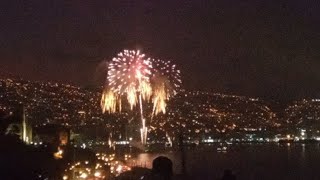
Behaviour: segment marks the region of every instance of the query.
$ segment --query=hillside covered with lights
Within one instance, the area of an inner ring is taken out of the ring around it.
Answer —
[[[261,130],[285,126],[304,127],[316,127],[320,119],[320,103],[318,99],[302,100],[293,102],[284,109],[284,116],[280,118],[272,110],[268,102],[258,98],[253,98],[242,96],[203,92],[204,91],[187,91],[183,90],[169,101],[166,114],[161,113],[156,116],[146,115],[146,118],[152,119],[150,125],[152,130],[166,132],[175,132],[175,130],[183,128],[185,134],[190,134],[190,136],[200,136],[208,134],[222,134],[237,131],[250,131]],[[69,126],[102,125],[107,129],[113,129],[120,132],[123,125],[128,123],[139,124],[138,116],[136,111],[130,111],[126,104],[121,112],[113,114],[102,114],[100,106],[100,102],[102,89],[87,89],[78,87],[73,85],[48,82],[37,82],[13,79],[0,79],[0,109],[7,113],[14,112],[18,104],[23,104],[25,108],[27,117],[34,126],[46,124],[59,124]],[[149,104],[146,111],[153,107]]]

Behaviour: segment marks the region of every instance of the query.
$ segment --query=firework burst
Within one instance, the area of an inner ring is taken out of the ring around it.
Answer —
[[[165,61],[158,59],[152,59],[152,63],[154,68],[152,69],[153,71],[152,83],[154,90],[152,101],[153,103],[153,107],[152,116],[157,114],[161,112],[164,113],[166,112],[166,107],[167,103],[166,103],[172,96],[176,95],[181,86],[180,70],[177,69],[176,66],[169,61]]]
[[[108,85],[110,89],[114,93],[119,96],[126,95],[128,101],[130,105],[131,109],[137,104],[138,100],[137,94],[141,94],[144,100],[149,100],[151,96],[152,92],[149,78],[151,74],[152,65],[151,64],[150,59],[146,59],[144,54],[142,54],[138,51],[134,51],[124,50],[123,52],[119,53],[117,57],[113,58],[112,62],[109,64],[108,71]]]
[[[129,50],[125,50],[121,52],[109,63],[108,68],[107,84],[101,100],[102,111],[105,112],[113,113],[117,111],[121,111],[121,98],[125,96],[132,110],[135,106],[139,105],[142,124],[141,133],[141,139],[143,144],[146,144],[147,131],[146,122],[144,118],[143,101],[150,102],[152,99],[153,106],[152,117],[160,112],[165,113],[167,101],[174,95],[176,94],[181,85],[180,72],[170,61],[164,61],[157,59],[146,58],[145,55],[140,53],[140,51]]]

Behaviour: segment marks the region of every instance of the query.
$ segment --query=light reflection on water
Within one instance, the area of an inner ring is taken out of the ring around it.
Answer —
[[[150,168],[151,170],[152,166],[152,162],[156,157],[161,156],[165,156],[169,158],[174,162],[173,167],[177,174],[178,173],[179,173],[180,164],[178,163],[181,161],[179,157],[181,156],[179,152],[169,152],[165,153],[142,153],[133,158],[128,161],[128,164],[132,166],[136,166]]]
[[[230,148],[231,150],[226,153],[218,153],[213,147],[199,148],[188,150],[186,154],[186,164],[188,173],[194,176],[194,179],[215,179],[219,178],[225,169],[232,169],[237,175],[238,179],[250,179],[254,180],[259,179],[265,180],[270,179],[280,180],[287,179],[306,179],[311,180],[316,179],[320,179],[320,173],[318,169],[320,166],[320,150],[319,145],[315,144],[279,144],[271,144],[267,145],[237,145]],[[181,154],[178,152],[169,152],[167,153],[142,153],[133,158],[130,163],[144,167],[151,168],[153,159],[161,155],[169,157],[173,161],[175,173],[181,173]]]

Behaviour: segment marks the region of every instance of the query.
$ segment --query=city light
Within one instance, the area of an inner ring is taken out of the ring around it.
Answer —
[[[63,150],[59,147],[58,146],[58,151],[54,153],[55,160],[56,159],[62,159],[63,157]]]
[[[101,172],[97,171],[94,173],[95,178],[96,177],[101,177]]]
[[[88,176],[88,174],[84,172],[80,175],[80,178],[86,179]]]

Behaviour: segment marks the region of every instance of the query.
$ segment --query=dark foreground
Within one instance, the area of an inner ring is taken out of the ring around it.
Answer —
[[[230,147],[228,151],[224,153],[216,151],[216,148],[209,146],[190,149],[186,150],[186,171],[189,178],[192,179],[207,180],[220,179],[225,169],[232,169],[238,179],[251,180],[267,180],[271,179],[276,180],[316,180],[320,179],[320,173],[319,169],[320,165],[320,146],[317,144],[264,144],[262,145],[234,145]],[[166,153],[141,153],[130,162],[141,166],[145,166],[151,168],[153,159],[160,155],[168,156],[173,162],[173,169],[176,175],[181,173],[181,154],[178,152],[168,152]]]

